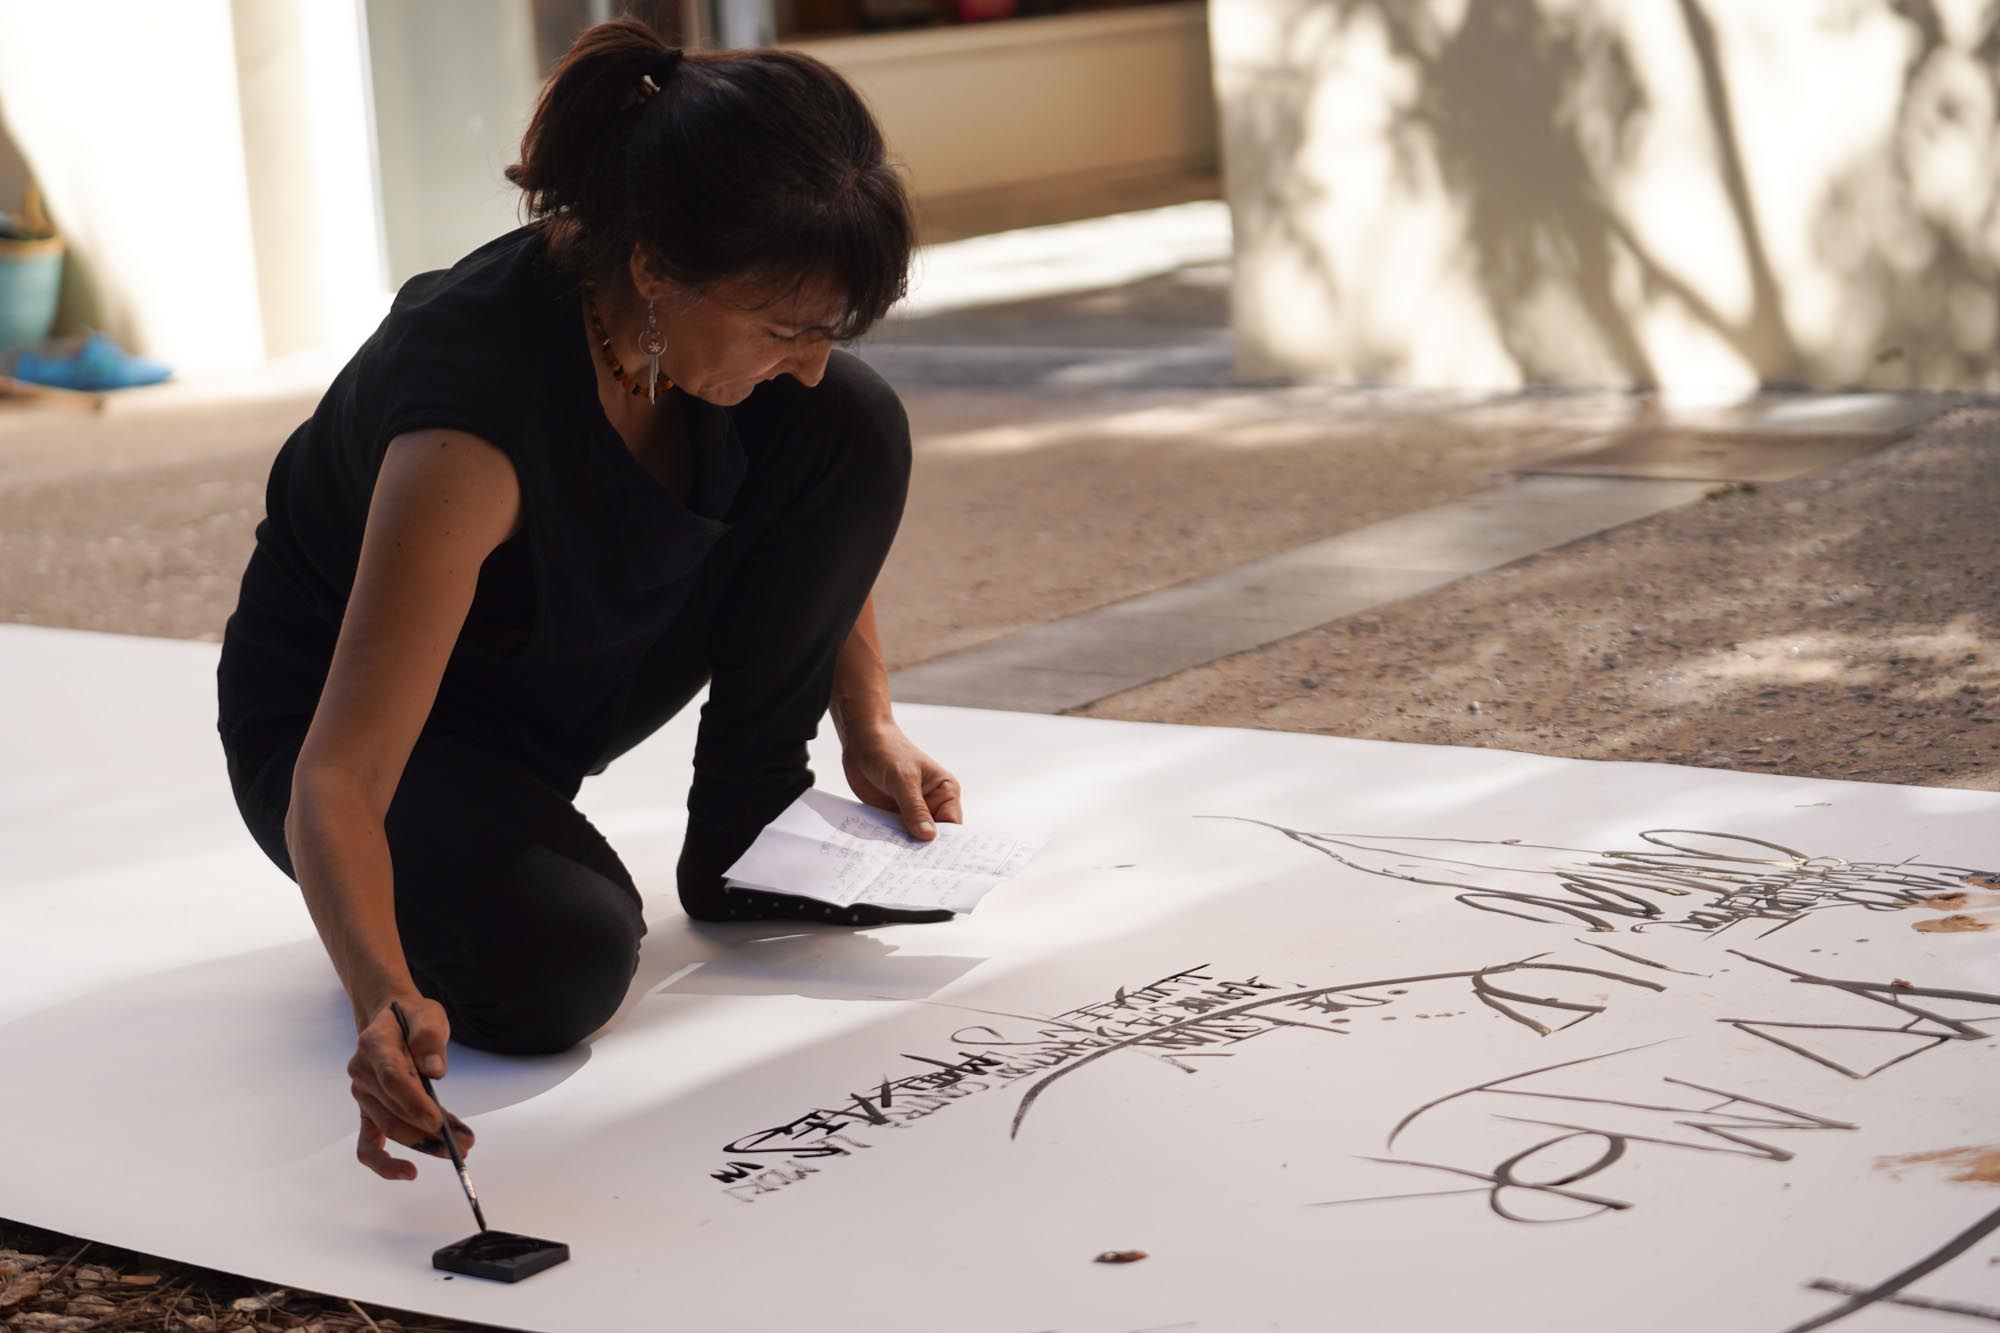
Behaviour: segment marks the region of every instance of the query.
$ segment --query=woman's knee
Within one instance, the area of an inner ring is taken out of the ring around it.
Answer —
[[[628,990],[646,928],[633,895],[621,885],[572,862],[560,867],[560,886],[549,884],[549,876],[529,874],[500,890],[477,919],[461,921],[442,958],[411,959],[413,970],[436,978],[456,1039],[472,1047],[507,1054],[552,1054],[575,1046],[613,1017]]]
[[[459,1042],[505,1055],[547,1055],[568,1049],[601,1027],[618,1011],[638,965],[638,946],[647,929],[636,894],[629,886],[547,847],[532,847],[508,873],[494,877],[480,897],[451,918],[409,923],[403,934],[411,972],[432,982]]]
[[[258,847],[287,878],[297,879],[284,832],[290,804],[291,775],[306,730],[302,723],[295,733],[252,746],[247,750],[225,745],[226,770],[239,813]]]

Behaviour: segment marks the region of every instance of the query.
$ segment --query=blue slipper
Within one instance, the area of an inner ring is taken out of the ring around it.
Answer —
[[[26,350],[19,351],[11,366],[0,365],[0,370],[21,381],[70,390],[93,392],[154,384],[169,378],[172,369],[163,363],[124,352],[105,334],[92,332],[66,354],[54,355]]]

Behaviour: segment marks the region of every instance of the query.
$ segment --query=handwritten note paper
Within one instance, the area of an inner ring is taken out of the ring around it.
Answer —
[[[748,850],[725,873],[731,885],[803,896],[841,906],[865,903],[903,908],[970,912],[990,890],[1019,872],[1041,847],[1041,840],[938,824],[936,840],[926,843],[908,837],[896,815],[816,790],[809,790],[767,826]]]

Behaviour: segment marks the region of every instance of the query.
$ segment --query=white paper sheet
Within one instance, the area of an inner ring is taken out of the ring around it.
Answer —
[[[1989,1181],[2000,1106],[2000,891],[2000,795],[1290,735],[899,707],[912,738],[951,766],[994,827],[1046,830],[1046,850],[974,916],[877,930],[688,924],[673,892],[695,711],[585,785],[580,805],[635,874],[650,928],[624,1010],[586,1045],[556,1058],[508,1059],[453,1045],[439,1093],[479,1134],[470,1166],[493,1225],[569,1243],[573,1260],[511,1288],[433,1272],[429,1253],[472,1228],[449,1164],[421,1158],[416,1182],[384,1183],[355,1163],[349,1011],[296,890],[256,852],[231,805],[212,726],[214,647],[0,627],[0,1145],[0,1216],[284,1285],[539,1333],[683,1327],[717,1333],[1023,1333],[1239,1332],[1744,1333],[1934,1333],[1993,1325],[1938,1306],[2000,1307],[2000,1194]],[[1146,1250],[1142,1263],[1093,1264],[1111,1249]],[[817,772],[841,771],[830,741],[812,755]]]
[[[725,879],[737,885],[810,898],[844,907],[858,903],[970,913],[988,892],[1018,874],[1042,846],[1039,840],[947,823],[938,823],[936,839],[927,843],[910,837],[895,814],[812,788],[779,815],[728,870]]]

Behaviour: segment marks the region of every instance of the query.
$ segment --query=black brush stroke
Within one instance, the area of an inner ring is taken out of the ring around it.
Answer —
[[[2000,1228],[2000,1209],[1995,1209],[1927,1255],[1879,1284],[1863,1289],[1842,1304],[1823,1314],[1791,1327],[1784,1333],[1810,1333],[1877,1303],[1888,1301],[1914,1282],[1948,1263]]]
[[[1016,1138],[1031,1107],[1053,1083],[1112,1053],[1154,1041],[1163,1035],[1191,1026],[1243,1015],[1265,1007],[1308,1000],[1326,995],[1445,980],[1473,979],[1519,969],[1543,970],[1590,975],[1656,990],[1664,989],[1659,984],[1599,969],[1571,965],[1535,963],[1530,959],[1491,967],[1351,983],[1262,996],[1241,1004],[1215,1010],[1138,1034],[1080,1056],[1076,1061],[1047,1073],[1028,1088],[1017,1107],[1010,1130],[1010,1138]],[[1547,1028],[1512,1013],[1507,1016],[1547,1034]],[[1535,997],[1536,1005],[1551,1002]],[[1560,1004],[1556,1007],[1574,1008],[1578,1006]]]
[[[1895,1295],[1882,1298],[1883,1303],[1954,1314],[2000,1322],[2000,1308],[1902,1295]],[[1837,1282],[1824,1279],[1817,1279],[1807,1284],[1808,1288],[1840,1295],[1858,1295],[1869,1289],[1857,1284]]]
[[[1679,1038],[1666,1038],[1661,1040],[1561,1062],[1497,1079],[1437,1098],[1418,1107],[1400,1120],[1390,1133],[1384,1147],[1392,1149],[1398,1136],[1420,1116],[1437,1107],[1462,1097],[1494,1089],[1503,1084],[1562,1069],[1606,1059],[1663,1044]]]
[[[1546,925],[1566,917],[1600,933],[1620,929],[1606,918],[1626,918],[1633,930],[1662,925],[1714,934],[1754,919],[1776,921],[1759,936],[1766,937],[1814,912],[1842,906],[1896,911],[1920,902],[1925,893],[1956,889],[1974,870],[1919,862],[1858,863],[1835,857],[1811,857],[1795,849],[1748,835],[1685,829],[1644,830],[1637,836],[1649,849],[1600,851],[1506,840],[1314,833],[1244,816],[1197,816],[1268,828],[1328,858],[1369,875],[1453,890],[1455,899],[1465,906]],[[1386,859],[1397,850],[1373,844],[1386,841],[1476,847],[1510,846],[1580,857],[1580,865],[1531,870],[1420,852],[1402,853],[1444,869],[1415,874],[1350,859],[1335,848]],[[1485,887],[1462,878],[1434,878],[1436,874],[1462,876],[1470,871],[1546,876],[1560,886],[1563,896]],[[1670,920],[1646,894],[1670,897],[1701,895],[1709,901],[1678,920]],[[1745,855],[1721,846],[1772,853]]]
[[[1579,939],[1572,942],[1604,951],[1632,962],[1681,975],[1701,978],[1705,978],[1710,974],[1701,974],[1683,970],[1604,944]]]

